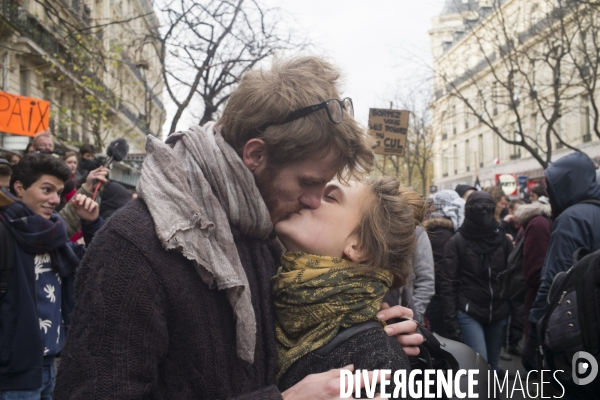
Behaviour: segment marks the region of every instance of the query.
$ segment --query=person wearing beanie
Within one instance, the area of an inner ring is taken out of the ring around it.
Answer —
[[[466,201],[468,198],[472,193],[477,191],[477,188],[476,188],[472,186],[463,184],[460,184],[456,186],[455,190],[458,195],[464,200]]]

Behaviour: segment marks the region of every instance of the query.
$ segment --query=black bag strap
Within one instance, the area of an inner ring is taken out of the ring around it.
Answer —
[[[600,200],[591,199],[587,199],[580,202],[581,205],[581,203],[586,204],[592,204],[598,206],[600,206]]]
[[[14,267],[14,255],[15,257],[14,238],[4,223],[0,222],[0,301],[5,296],[9,288],[9,283],[10,275]]]

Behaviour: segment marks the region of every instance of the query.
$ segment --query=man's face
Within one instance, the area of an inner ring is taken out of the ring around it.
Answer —
[[[64,182],[52,175],[43,175],[26,190],[20,181],[14,182],[14,187],[17,197],[33,210],[37,214],[49,219],[52,213],[60,202],[60,196],[64,188]]]
[[[335,163],[337,153],[331,149],[324,157],[308,159],[283,166],[277,169],[267,167],[259,171],[253,171],[256,183],[269,210],[273,224],[283,219],[290,214],[295,213],[305,208],[316,209],[320,206],[326,184],[334,178],[337,172],[337,167]]]
[[[49,151],[53,151],[54,147],[53,143],[52,138],[51,138],[47,136],[41,136],[36,140],[36,144],[35,147],[37,151],[45,151],[43,150]]]

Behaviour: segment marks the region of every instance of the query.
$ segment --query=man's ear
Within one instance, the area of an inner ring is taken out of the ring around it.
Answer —
[[[23,185],[21,181],[15,181],[13,186],[14,188],[15,193],[17,197],[21,198],[23,194],[24,189],[25,190]]]
[[[242,159],[244,164],[251,172],[256,173],[260,172],[266,167],[267,163],[267,151],[266,145],[264,141],[260,139],[255,138],[250,140],[245,144],[242,155]]]
[[[351,261],[357,263],[363,262],[368,258],[362,246],[359,242],[356,234],[353,234],[348,240],[344,249],[344,256]]]

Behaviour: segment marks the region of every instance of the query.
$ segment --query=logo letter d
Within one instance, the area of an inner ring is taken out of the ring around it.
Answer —
[[[572,361],[572,377],[575,384],[580,385],[586,385],[592,382],[596,377],[598,373],[598,364],[594,357],[590,354],[586,352],[581,351],[574,354]],[[577,376],[577,372],[582,373],[589,367],[591,367],[591,371],[589,375],[585,378],[580,378]],[[582,358],[587,361],[585,368],[580,368],[580,371],[577,370],[578,366],[577,360]]]

